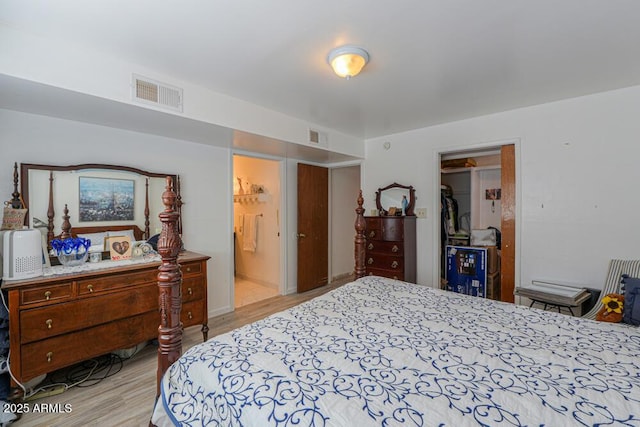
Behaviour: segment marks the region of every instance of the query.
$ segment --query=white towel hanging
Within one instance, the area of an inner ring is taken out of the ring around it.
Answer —
[[[255,252],[257,247],[257,215],[253,214],[244,214],[243,239],[243,250],[250,252]]]
[[[236,231],[238,235],[243,235],[244,223],[244,214],[238,214],[236,215],[235,224],[235,231]]]

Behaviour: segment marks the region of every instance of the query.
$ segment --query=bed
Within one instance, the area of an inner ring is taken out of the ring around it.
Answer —
[[[368,275],[310,301],[192,347],[164,370],[159,366],[158,396],[151,422],[156,425],[332,426],[375,425],[387,426],[538,425],[640,425],[640,333],[637,327],[599,322]],[[363,243],[362,210],[356,212],[356,272],[360,271],[360,247]],[[360,196],[358,209],[363,209]]]

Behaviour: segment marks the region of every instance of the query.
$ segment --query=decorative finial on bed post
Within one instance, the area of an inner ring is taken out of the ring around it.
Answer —
[[[64,239],[72,237],[71,232],[71,225],[70,220],[69,222],[70,216],[68,215],[69,211],[66,203],[65,205],[62,218],[63,218],[63,222],[61,226],[62,230],[62,232],[60,236],[61,239]]]
[[[176,195],[173,189],[173,181],[171,177],[167,177],[165,190],[162,195],[162,201],[165,207],[164,211],[159,214],[162,227],[157,246],[162,259],[158,274],[160,324],[158,330],[158,360],[157,383],[157,396],[159,396],[162,377],[170,365],[180,357],[182,348],[182,323],[180,322],[182,274],[177,259],[182,244],[177,226],[180,214],[175,210]]]
[[[18,191],[18,187],[19,179],[17,162],[14,162],[14,166],[13,179],[14,190],[12,194],[12,199],[10,204],[13,209],[20,209],[24,207],[21,198],[20,192]]]
[[[362,194],[362,190],[360,190],[357,202],[358,206],[355,210],[357,214],[355,224],[355,230],[356,230],[354,251],[355,261],[355,278],[358,279],[366,275],[365,260],[365,250],[366,240],[365,233],[366,223],[363,215],[364,211],[363,205],[364,201]]]

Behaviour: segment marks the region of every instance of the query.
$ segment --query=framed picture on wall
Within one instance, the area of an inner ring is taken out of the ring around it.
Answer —
[[[135,180],[88,177],[79,177],[79,222],[86,222],[109,221],[127,221],[134,220]]]

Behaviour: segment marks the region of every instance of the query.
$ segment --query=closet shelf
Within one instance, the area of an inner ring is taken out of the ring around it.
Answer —
[[[256,193],[254,194],[234,195],[234,203],[263,203],[268,201],[268,195],[265,193]]]
[[[465,172],[477,171],[492,170],[500,170],[502,165],[487,165],[485,166],[468,167],[456,168],[451,168],[441,169],[441,174],[447,174]]]

